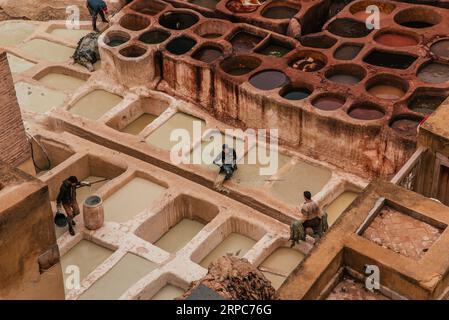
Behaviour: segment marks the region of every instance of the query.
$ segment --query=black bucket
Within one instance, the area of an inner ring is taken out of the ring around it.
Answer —
[[[54,222],[56,225],[57,226],[62,228],[63,227],[67,226],[67,216],[60,212],[57,212],[54,218]]]

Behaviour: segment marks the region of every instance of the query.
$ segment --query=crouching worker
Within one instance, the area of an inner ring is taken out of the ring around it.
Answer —
[[[106,23],[110,23],[109,22],[106,18],[105,14],[109,13],[108,12],[108,9],[106,3],[102,0],[87,0],[87,7],[92,18],[92,27],[94,31],[98,32],[98,30],[96,24],[97,16],[100,15],[102,22]]]
[[[231,178],[235,170],[237,170],[237,157],[236,152],[233,148],[229,148],[227,144],[222,144],[222,151],[216,158],[213,163],[220,166],[220,170],[218,175],[214,183],[214,188],[219,191],[226,191],[222,186],[223,182]],[[217,164],[221,159],[221,165]]]
[[[316,239],[321,238],[328,228],[327,216],[327,212],[322,212],[316,202],[312,200],[312,196],[309,191],[305,191],[303,195],[304,197],[304,202],[300,210],[303,218],[300,222],[300,220],[295,221],[291,226],[291,234],[290,239],[292,242],[292,247],[300,240],[304,241],[308,230],[312,230],[312,236]]]
[[[67,220],[68,224],[69,232],[72,236],[76,234],[73,227],[75,224],[74,217],[80,213],[80,212],[76,197],[76,189],[85,186],[90,186],[90,183],[86,182],[79,182],[76,176],[71,176],[63,181],[60,188],[56,201],[57,201],[57,211],[61,212],[63,207],[67,216]]]

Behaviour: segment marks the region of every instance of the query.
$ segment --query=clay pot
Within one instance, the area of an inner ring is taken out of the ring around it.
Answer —
[[[98,229],[102,227],[104,223],[104,214],[103,203],[102,198],[96,195],[92,195],[87,198],[86,199],[83,204],[83,212],[84,224],[86,228],[90,230],[94,230]]]

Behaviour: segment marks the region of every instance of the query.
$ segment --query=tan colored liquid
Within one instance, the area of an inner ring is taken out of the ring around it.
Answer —
[[[160,196],[165,190],[165,188],[148,180],[142,178],[136,177],[121,188],[104,201],[104,205],[105,219],[108,221],[125,222],[133,218],[138,214],[143,211],[151,205],[153,201],[160,197]]]
[[[25,71],[33,67],[35,64],[24,59],[18,57],[14,55],[8,53],[7,56],[8,61],[11,72],[14,74],[20,73]]]
[[[268,168],[270,165],[261,165],[257,157],[258,157],[256,152],[256,164],[249,164],[248,154],[246,154],[244,159],[244,163],[238,165],[238,170],[234,174],[232,180],[243,186],[255,188],[260,187],[270,180],[271,175],[261,175],[260,170],[262,168]],[[278,163],[276,172],[282,167],[290,161],[290,158],[284,155],[279,153],[278,156]]]
[[[122,101],[122,97],[111,93],[104,90],[95,90],[86,95],[79,100],[69,111],[74,114],[93,120],[97,120],[104,114]]]
[[[34,25],[22,22],[16,23],[14,22],[5,23],[0,26],[0,46],[12,46],[16,45],[20,43],[31,35],[35,29]]]
[[[204,226],[201,222],[186,218],[182,220],[168,231],[158,240],[153,244],[168,252],[172,253],[176,252],[181,249],[198,233],[199,233]]]
[[[43,113],[51,109],[51,108],[60,106],[62,104],[66,97],[62,92],[55,91],[44,87],[38,86],[23,82],[17,82],[15,86],[16,95],[18,100],[19,106],[23,109],[39,113]]]
[[[310,191],[314,195],[320,191],[329,180],[331,177],[331,171],[327,169],[314,166],[304,162],[300,161],[291,168],[291,169],[284,173],[279,177],[279,181],[275,181],[270,189],[270,193],[281,200],[287,203],[296,205],[303,202],[303,191]]]
[[[146,140],[147,143],[160,148],[167,150],[169,150],[179,142],[175,141],[170,141],[170,135],[173,130],[178,129],[184,129],[188,131],[192,140],[193,134],[193,125],[194,121],[200,121],[203,130],[205,126],[205,121],[201,119],[195,117],[184,113],[177,113],[174,115],[164,123],[151,134],[150,134]]]
[[[154,263],[131,253],[127,253],[122,259],[80,296],[79,300],[113,300],[117,299],[129,289],[133,285],[143,277],[157,268],[157,264]]]
[[[34,39],[23,44],[19,47],[22,51],[37,59],[49,61],[60,62],[68,61],[73,54],[75,50],[72,48],[62,45],[45,40],[41,39]]]
[[[157,116],[151,114],[145,113],[139,117],[124,128],[120,131],[130,134],[135,135],[139,134],[142,130],[157,118]]]
[[[51,31],[50,34],[60,37],[75,41],[77,41],[89,33],[89,30],[85,29],[72,29],[60,28],[56,28]]]
[[[43,84],[59,90],[75,91],[78,87],[82,86],[85,82],[86,81],[75,77],[57,73],[51,73],[46,75],[40,79],[38,81]]]
[[[393,86],[385,85],[376,85],[368,90],[368,92],[372,95],[382,99],[393,100],[398,99],[404,96],[405,92],[399,88]]]
[[[68,291],[66,280],[71,274],[69,269],[65,269],[69,266],[77,266],[80,271],[80,281],[87,277],[91,272],[111,255],[113,251],[86,240],[82,240],[71,249],[61,258],[61,262],[64,280],[64,288]],[[70,273],[66,273],[67,270]]]
[[[156,293],[151,299],[152,300],[173,300],[178,297],[182,295],[184,292],[184,290],[178,287],[174,286],[170,284],[168,284],[165,286]]]
[[[246,236],[236,233],[232,233],[226,238],[209,253],[200,263],[200,265],[207,269],[210,263],[215,261],[219,258],[229,253],[241,258],[253,247],[256,241]]]
[[[280,287],[287,277],[296,267],[304,258],[304,255],[296,250],[288,248],[279,248],[273,252],[270,256],[265,259],[259,267],[267,279],[271,281],[273,286],[276,290]]]
[[[341,214],[352,202],[358,195],[357,193],[348,191],[345,191],[336,198],[325,210],[327,212],[328,216],[328,225],[331,226],[337,219]]]

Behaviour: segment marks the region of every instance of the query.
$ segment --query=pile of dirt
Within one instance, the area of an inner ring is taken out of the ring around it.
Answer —
[[[274,299],[275,291],[271,284],[260,271],[255,268],[247,259],[240,259],[229,255],[220,258],[209,266],[208,274],[203,278],[197,281],[193,282],[187,291],[180,299],[184,299],[188,297],[194,289],[201,284],[213,290],[225,299],[232,300],[270,300]]]

